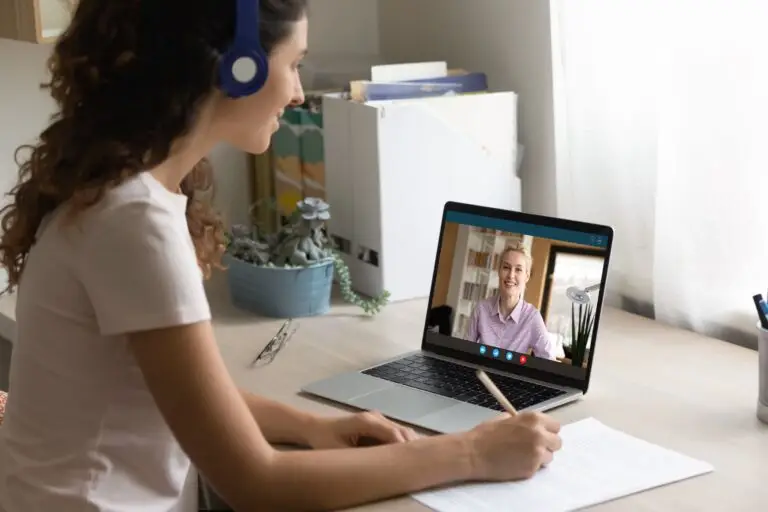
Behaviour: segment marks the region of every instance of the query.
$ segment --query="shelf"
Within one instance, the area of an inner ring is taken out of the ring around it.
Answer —
[[[0,38],[43,44],[53,43],[67,27],[77,0],[0,0]]]

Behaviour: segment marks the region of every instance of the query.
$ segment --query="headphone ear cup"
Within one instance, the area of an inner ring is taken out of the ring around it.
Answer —
[[[220,87],[230,98],[237,98],[251,95],[259,91],[264,85],[268,77],[268,60],[256,42],[254,46],[240,44],[236,42],[222,57],[219,66]]]

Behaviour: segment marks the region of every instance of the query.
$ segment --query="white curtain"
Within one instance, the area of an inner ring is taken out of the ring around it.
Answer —
[[[751,296],[761,292],[768,300],[768,0],[551,0],[555,87],[558,213],[564,216],[614,225],[616,233],[607,295],[624,307],[665,322],[754,347],[757,316]]]

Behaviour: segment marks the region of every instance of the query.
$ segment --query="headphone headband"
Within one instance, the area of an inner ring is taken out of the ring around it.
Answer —
[[[219,70],[221,88],[229,97],[237,98],[257,93],[264,85],[268,76],[268,59],[261,45],[260,36],[260,9],[258,0],[236,0],[236,18],[234,39],[232,44],[222,57]]]
[[[257,43],[261,47],[259,38],[260,34],[260,24],[259,0],[236,0],[236,6],[235,40],[251,40]]]

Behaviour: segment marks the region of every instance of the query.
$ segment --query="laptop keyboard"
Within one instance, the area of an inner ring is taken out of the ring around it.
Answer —
[[[468,403],[499,411],[503,410],[496,400],[485,388],[478,379],[473,368],[418,354],[411,356],[365,370],[362,373],[421,390]],[[522,410],[564,394],[564,391],[538,384],[494,374],[491,377],[496,385],[517,410]]]

